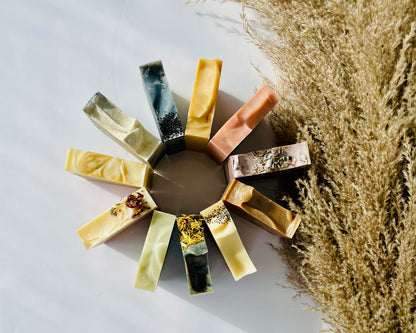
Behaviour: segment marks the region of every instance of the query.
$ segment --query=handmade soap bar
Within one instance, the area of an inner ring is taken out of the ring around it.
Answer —
[[[205,241],[202,216],[198,215],[183,215],[177,218],[177,223],[180,236],[180,241],[184,259],[187,278],[190,295],[213,292],[211,278],[208,263],[208,250]]]
[[[91,120],[94,125],[136,157],[154,167],[163,155],[163,145],[159,140],[146,130],[142,126],[139,121],[130,117],[124,113],[103,95],[97,92],[89,101],[83,110]]]
[[[148,192],[145,188],[141,188],[135,192],[134,192],[115,205],[110,209],[106,211],[88,223],[77,230],[77,232],[87,249],[94,247],[108,240],[130,226],[146,216],[158,207]]]
[[[204,217],[204,218],[233,276],[236,281],[249,274],[256,272],[256,268],[249,257],[237,231],[236,227],[229,213],[222,200],[221,200],[199,213]]]
[[[271,88],[266,85],[263,85],[252,98],[235,113],[221,128],[209,142],[207,146],[206,153],[210,156],[220,165],[226,158],[250,133],[260,122],[274,106],[277,102],[277,97]]]
[[[153,171],[148,165],[133,161],[125,160],[120,158],[109,156],[87,151],[70,148],[69,147],[66,161],[65,170],[88,179],[135,187],[144,187],[149,188],[151,184],[151,180]]]
[[[186,148],[189,149],[199,151],[204,151],[208,142],[210,136],[212,123],[214,115],[222,65],[222,61],[217,59],[199,59],[196,77],[193,90],[193,94],[190,103],[185,133]]]
[[[273,234],[283,236],[288,238],[292,238],[300,222],[300,217],[299,217],[271,200],[260,193],[252,187],[244,184],[235,179],[229,183],[222,197],[222,200],[239,214]]]
[[[140,69],[144,88],[160,134],[165,149],[168,154],[174,153],[185,149],[185,141],[183,129],[176,105],[169,87],[167,80],[161,60],[140,66]]]
[[[271,148],[268,149],[230,156],[229,157],[224,165],[227,178],[228,181],[235,178],[249,177],[269,174],[273,174],[277,172],[292,169],[306,167],[311,164],[308,146],[306,142],[296,144]]]
[[[176,220],[176,216],[166,213],[158,211],[154,211],[148,232],[145,241],[139,262],[139,266],[134,285],[135,288],[151,291],[155,291],[158,283],[162,268],[174,225]]]

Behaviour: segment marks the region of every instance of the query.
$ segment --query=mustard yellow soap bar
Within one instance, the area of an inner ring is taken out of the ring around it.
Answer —
[[[148,192],[145,188],[141,188],[126,197],[120,202],[116,204],[110,209],[106,211],[76,231],[87,249],[92,248],[108,240],[127,228],[140,220],[149,214],[158,207]]]
[[[199,59],[194,87],[189,109],[185,133],[186,148],[191,150],[204,151],[210,137],[211,130],[216,104],[217,96],[222,65],[222,61],[217,59]]]
[[[145,164],[133,161],[126,160],[119,158],[87,151],[72,148],[68,148],[65,170],[72,173],[83,177],[87,179],[101,181],[121,185],[136,187],[144,187],[149,188],[151,184],[151,180],[153,172],[151,168]]]

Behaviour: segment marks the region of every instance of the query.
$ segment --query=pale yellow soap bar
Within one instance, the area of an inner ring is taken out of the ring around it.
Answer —
[[[193,94],[191,99],[185,133],[186,148],[191,150],[204,151],[210,137],[211,130],[215,109],[222,65],[222,61],[217,59],[199,59],[196,77],[193,90]]]
[[[224,204],[222,200],[220,200],[206,209],[200,212],[200,213],[204,218],[219,248],[235,280],[236,281],[247,275],[257,271],[249,256],[243,244],[230,214]]]
[[[88,223],[77,230],[77,232],[87,249],[94,247],[108,240],[149,214],[158,207],[148,192],[145,188],[141,188],[126,197],[120,202],[116,204],[110,209],[106,211]]]
[[[177,217],[174,215],[158,211],[154,211],[139,262],[139,266],[133,287],[154,292],[156,289],[158,283],[168,247],[174,225]]]
[[[121,185],[136,187],[143,187],[150,188],[153,171],[148,165],[133,161],[126,160],[119,158],[82,150],[72,148],[68,148],[65,170],[88,179],[106,182]]]

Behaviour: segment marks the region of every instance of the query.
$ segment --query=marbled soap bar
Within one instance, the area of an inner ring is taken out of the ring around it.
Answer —
[[[252,222],[258,225],[269,232],[276,235],[292,238],[300,223],[300,218],[298,216],[274,202],[260,193],[252,187],[244,184],[234,179],[228,185],[222,197],[223,201],[238,213]]]
[[[106,182],[121,185],[136,187],[144,187],[148,188],[151,186],[151,182],[153,171],[148,165],[133,161],[125,160],[120,158],[109,156],[87,151],[70,148],[69,147],[66,161],[65,170],[88,179]]]
[[[165,149],[168,154],[174,153],[185,149],[185,141],[183,129],[176,105],[169,87],[162,63],[161,60],[140,66],[140,69],[144,88],[160,134]]]
[[[210,156],[220,165],[227,157],[251,132],[275,105],[278,100],[273,90],[266,85],[263,85],[252,98],[237,111],[221,128],[208,143],[206,152]]]
[[[139,262],[139,266],[134,284],[135,288],[151,291],[155,291],[157,286],[163,265],[171,236],[174,225],[176,220],[176,216],[166,213],[158,211],[154,211],[147,235],[145,241]]]
[[[108,240],[146,216],[158,207],[148,192],[145,188],[141,188],[128,196],[108,210],[77,230],[77,232],[87,249],[94,247]]]
[[[190,103],[185,133],[186,148],[191,150],[200,151],[204,151],[209,139],[214,115],[222,66],[222,61],[217,59],[199,59],[196,77],[194,85],[192,97]]]
[[[270,148],[268,149],[230,156],[229,157],[224,165],[228,182],[229,181],[235,178],[239,178],[264,175],[269,174],[273,174],[277,172],[286,170],[307,167],[311,164],[308,146],[306,142],[302,142],[296,144]]]
[[[199,213],[204,217],[204,218],[232,274],[235,280],[236,281],[249,274],[256,272],[256,269],[249,256],[241,240],[235,225],[230,214],[224,204],[222,200],[221,200]]]
[[[187,278],[190,295],[213,292],[212,284],[208,262],[208,250],[206,244],[204,235],[203,220],[202,216],[198,215],[183,215],[177,218],[177,223],[180,237],[180,241],[184,259]]]
[[[130,117],[124,113],[103,95],[97,92],[89,101],[83,110],[97,128],[98,128],[133,155],[137,158],[154,167],[163,155],[163,147],[162,143],[142,126],[139,121]]]

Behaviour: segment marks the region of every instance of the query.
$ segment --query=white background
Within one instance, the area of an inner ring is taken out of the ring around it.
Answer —
[[[149,222],[149,218],[130,228],[106,244],[86,252],[75,230],[128,194],[132,189],[87,181],[64,171],[66,149],[72,147],[127,158],[132,158],[119,146],[94,127],[81,109],[96,91],[100,91],[128,114],[138,119],[156,136],[157,132],[139,77],[139,65],[161,58],[182,117],[186,117],[198,58],[218,58],[224,61],[214,126],[214,131],[262,85],[250,61],[268,73],[268,65],[256,48],[248,43],[241,28],[240,8],[236,5],[212,3],[187,5],[181,0],[123,1],[26,1],[2,0],[0,11],[0,125],[1,162],[0,303],[0,332],[286,332],[316,332],[323,327],[319,313],[305,311],[307,299],[293,301],[294,291],[280,287],[275,283],[286,284],[284,264],[267,243],[277,244],[279,239],[233,214],[240,235],[258,271],[235,283],[212,239],[208,236],[210,267],[215,293],[190,297],[176,231],[173,235],[157,292],[151,293],[131,288]],[[175,214],[198,211],[218,200],[225,186],[222,168],[201,153],[183,152],[163,159],[158,166],[152,193],[162,209]],[[241,152],[268,147],[276,143],[267,122],[263,122],[237,150]]]

